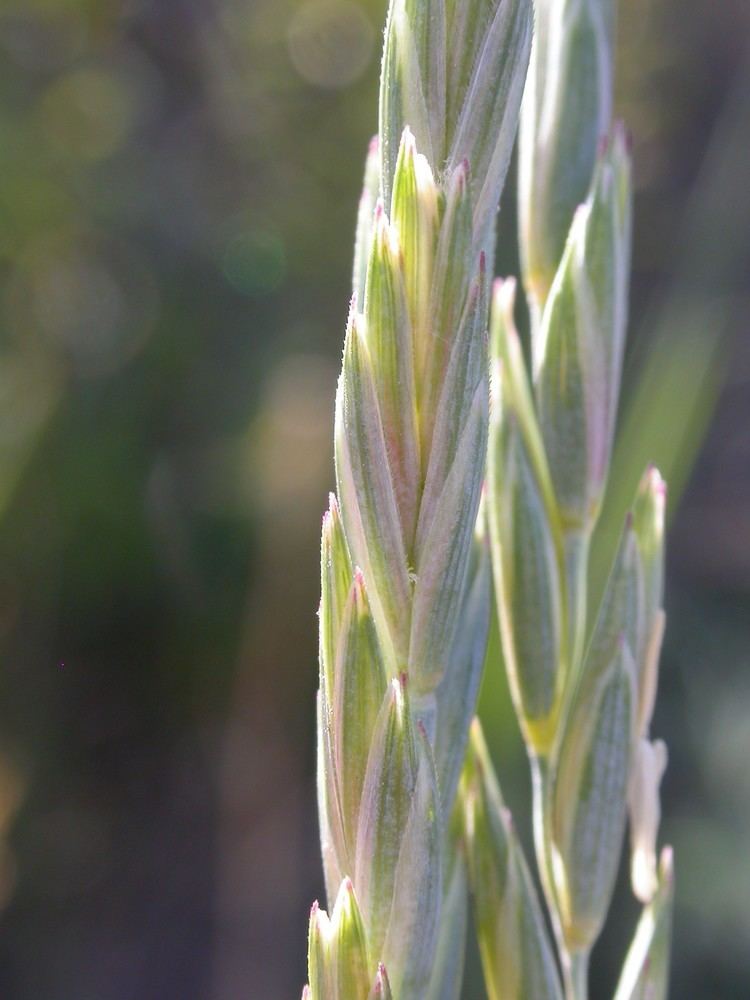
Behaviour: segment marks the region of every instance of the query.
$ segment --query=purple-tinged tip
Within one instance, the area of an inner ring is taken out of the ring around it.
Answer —
[[[354,606],[358,615],[361,615],[367,611],[367,593],[364,575],[359,567],[355,567],[354,572],[352,587]]]
[[[316,917],[320,909],[319,901],[315,900],[311,906],[310,915],[310,919]]]
[[[375,204],[374,215],[374,219],[376,224],[381,222],[381,220],[385,214],[385,209],[383,200],[381,196],[378,196]]]
[[[379,153],[380,143],[379,137],[376,133],[371,139],[369,143],[368,149],[368,153],[371,157]]]
[[[452,181],[459,198],[463,198],[466,194],[467,188],[467,177],[463,170],[459,167],[454,175]]]
[[[402,671],[399,676],[399,683],[402,691],[406,693],[408,681],[408,675],[406,671]]]
[[[339,511],[338,502],[335,493],[329,492],[328,498],[329,504],[329,510],[332,516],[339,516]]]
[[[599,137],[597,144],[597,157],[600,158],[604,157],[607,153],[609,148],[609,137],[606,133]]]
[[[633,526],[634,516],[632,511],[628,510],[625,516],[624,525],[624,531],[630,531]]]
[[[382,996],[385,989],[389,984],[387,972],[384,964],[381,961],[378,966],[373,992],[376,997]]]
[[[667,495],[668,489],[667,484],[658,469],[654,466],[651,477],[653,488],[656,493],[660,498],[665,499]]]
[[[655,463],[649,463],[644,474],[644,482],[646,489],[650,490],[657,498],[664,500],[667,492],[667,485]]]
[[[346,876],[343,881],[344,888],[347,894],[351,895],[354,893],[354,889],[352,881],[350,877]]]
[[[465,194],[468,184],[470,176],[470,168],[468,158],[463,158],[455,169],[452,178],[452,183],[456,188],[461,196]]]
[[[479,268],[480,276],[484,276],[486,269],[486,255],[484,250],[481,250],[479,257]]]

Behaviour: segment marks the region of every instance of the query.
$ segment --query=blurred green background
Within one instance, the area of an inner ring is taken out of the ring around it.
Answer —
[[[4,0],[0,8],[0,996],[12,1000],[283,1000],[300,995],[309,904],[322,892],[313,784],[318,531],[332,472],[332,402],[349,293],[352,237],[364,153],[373,130],[384,0]],[[626,0],[620,16],[618,106],[633,131],[637,182],[632,321],[615,477],[591,581],[598,588],[625,504],[646,460],[660,461],[671,485],[666,645],[654,731],[670,744],[662,836],[677,847],[677,894],[673,997],[740,999],[750,991],[750,31],[748,0]],[[493,646],[481,706],[507,797],[522,825],[529,783]],[[636,915],[623,877],[611,925],[595,952],[593,997],[607,996]],[[499,226],[498,267],[516,272],[512,182]],[[483,996],[473,968],[466,1000]]]

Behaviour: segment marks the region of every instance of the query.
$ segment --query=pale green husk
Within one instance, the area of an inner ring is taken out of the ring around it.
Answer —
[[[589,955],[607,918],[629,820],[632,889],[644,907],[614,1000],[666,1000],[673,885],[670,851],[656,860],[665,745],[650,734],[663,632],[664,484],[655,468],[646,470],[626,522],[608,582],[591,607],[587,599],[589,553],[607,485],[616,425],[627,323],[632,203],[629,141],[611,112],[615,0],[534,0],[477,0],[391,0],[385,30],[377,136],[370,145],[357,221],[352,294],[336,399],[334,437],[336,483],[322,531],[317,779],[322,853],[330,917],[316,903],[310,915],[307,1000],[457,1000],[461,994],[467,929],[475,927],[489,1000],[587,1000]],[[491,618],[493,593],[509,687],[533,771],[534,843],[542,900],[502,794],[478,720],[474,719]],[[515,279],[492,281],[496,216],[520,115],[519,228],[522,275],[531,320],[528,346],[515,328]]]

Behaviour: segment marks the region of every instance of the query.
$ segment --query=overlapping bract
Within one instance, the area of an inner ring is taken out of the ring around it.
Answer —
[[[613,69],[613,40],[616,0],[536,0],[535,38],[521,114],[519,153],[519,238],[524,280],[533,313],[540,316],[561,259],[575,209],[584,202],[589,189],[598,147],[602,137],[608,134],[611,122]]]
[[[461,829],[449,821],[477,695],[489,621],[489,549],[478,513],[486,457],[488,413],[487,334],[488,298],[487,253],[491,252],[495,213],[513,143],[531,39],[531,0],[474,0],[470,2],[392,0],[389,15],[381,83],[381,136],[371,146],[358,218],[352,296],[336,402],[335,439],[337,499],[333,497],[323,525],[318,714],[318,785],[322,849],[329,902],[336,900],[330,920],[317,908],[311,921],[308,997],[321,999],[391,994],[401,1000],[452,1000],[460,989],[467,910],[466,869],[457,847]]]
[[[664,485],[654,468],[646,472],[627,521],[561,733],[552,798],[551,833],[555,860],[554,873],[566,939],[572,949],[589,948],[598,935],[609,905],[620,856],[627,805],[630,809],[633,847],[633,885],[636,895],[646,903],[656,889],[655,844],[658,822],[658,781],[664,766],[659,767],[663,743],[654,750],[647,737],[655,699],[657,662],[664,622],[661,587],[663,551]]]
[[[342,514],[353,558],[369,582],[373,615],[390,676],[408,670],[413,694],[425,698],[433,694],[446,670],[466,578],[472,533],[476,519],[486,446],[487,384],[485,360],[486,284],[481,255],[471,250],[471,206],[466,165],[459,165],[447,179],[445,195],[435,184],[430,166],[407,129],[404,133],[394,179],[390,220],[381,203],[376,207],[363,312],[351,309],[336,407],[336,471]]]
[[[500,632],[510,688],[534,773],[536,854],[557,940],[566,998],[585,998],[588,956],[608,913],[629,814],[632,891],[646,905],[642,925],[646,927],[658,904],[663,924],[669,906],[665,872],[657,872],[656,853],[659,819],[659,785],[666,763],[666,747],[650,737],[664,619],[662,607],[665,487],[656,469],[647,469],[628,516],[610,577],[593,615],[587,604],[589,549],[607,484],[615,430],[626,328],[631,228],[630,152],[623,128],[611,122],[613,0],[537,0],[535,41],[523,106],[519,158],[519,223],[523,274],[531,318],[530,363],[527,367],[514,322],[514,281],[496,282],[493,298],[487,510]],[[649,980],[645,964],[637,975],[663,996],[668,944],[657,934],[662,979]],[[493,961],[485,959],[489,992]],[[638,960],[630,957],[629,977]],[[636,950],[644,964],[642,942]]]
[[[384,197],[389,198],[403,127],[409,126],[430,163],[450,173],[467,159],[471,164],[475,247],[493,253],[495,217],[515,137],[532,36],[532,7],[528,0],[395,0],[389,6],[381,84],[380,111]]]
[[[513,317],[515,282],[496,282],[493,297],[491,351],[492,398],[488,464],[488,516],[492,546],[494,576],[505,663],[516,710],[527,742],[536,753],[548,753],[556,734],[568,661],[562,535],[551,479],[520,344]]]
[[[478,721],[474,721],[463,777],[462,798],[465,812],[466,846],[475,899],[475,920],[489,1000],[563,1000],[556,963],[532,880],[517,839],[510,814],[504,805]]]
[[[563,254],[542,313],[541,323],[532,343],[534,376],[540,426],[561,517],[566,528],[586,530],[596,517],[606,481],[616,417],[626,325],[631,220],[630,168],[626,140],[621,126],[615,127],[611,138],[602,143],[588,198],[575,212]]]
[[[362,572],[352,567],[337,504],[333,496],[323,524],[320,674],[318,701],[318,781],[323,857],[329,898],[342,899],[340,886],[347,886],[347,901],[357,892],[357,955],[365,955],[358,986],[365,996],[378,961],[388,970],[390,986],[399,995],[417,995],[429,982],[441,896],[441,813],[432,753],[423,730],[412,718],[404,676],[388,681]],[[355,974],[338,968],[342,960],[335,948],[319,957],[320,981],[329,983],[345,974],[351,979]],[[310,981],[311,997],[327,998],[330,994],[317,992],[312,971]],[[414,947],[425,957],[422,962],[412,960]]]
[[[631,218],[630,157],[624,130],[610,121],[614,0],[538,0],[532,68],[524,100],[519,193],[523,276],[532,318],[529,366],[514,324],[515,283],[510,280],[493,285],[489,369],[486,337],[495,212],[508,165],[531,39],[531,0],[391,0],[386,31],[380,103],[380,135],[370,148],[358,218],[351,304],[336,402],[335,445],[337,492],[323,523],[318,779],[322,847],[331,918],[316,906],[311,916],[308,999],[392,997],[402,1000],[454,1000],[460,993],[470,885],[488,994],[510,1000],[584,1000],[589,953],[609,907],[629,814],[632,888],[645,907],[616,1000],[666,996],[671,898],[671,855],[656,864],[660,781],[667,749],[650,735],[662,634],[664,486],[656,469],[647,469],[628,517],[610,577],[593,616],[587,605],[589,548],[606,488],[614,437],[626,329]],[[467,741],[480,681],[490,614],[489,575],[493,575],[503,650],[513,700],[533,766],[535,843],[539,872],[555,933],[558,963],[523,855],[476,722]],[[479,508],[486,473],[486,505]]]
[[[321,620],[321,685],[319,697],[319,778],[322,844],[330,899],[343,876],[351,874],[359,896],[372,955],[383,961],[397,996],[424,995],[437,942],[441,898],[443,813],[433,759],[438,761],[444,804],[452,802],[476,696],[489,615],[487,550],[480,537],[474,541],[486,443],[487,408],[486,341],[486,283],[481,252],[474,252],[467,165],[459,165],[441,190],[408,128],[404,133],[394,179],[390,219],[379,200],[368,233],[358,241],[369,245],[362,309],[352,302],[336,409],[336,470],[341,509],[334,499],[324,521]]]

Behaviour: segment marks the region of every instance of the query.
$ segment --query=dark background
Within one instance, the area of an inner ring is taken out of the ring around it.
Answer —
[[[376,123],[376,87],[385,0],[5,0],[0,13],[0,997],[16,1000],[285,1000],[300,995],[309,904],[322,891],[313,786],[318,532],[332,473],[332,404],[349,292],[353,229],[364,153]],[[619,19],[618,106],[633,131],[637,187],[631,335],[613,486],[591,582],[597,588],[623,508],[646,460],[657,459],[671,482],[666,638],[655,732],[670,744],[662,836],[677,848],[677,896],[673,997],[734,999],[749,995],[750,943],[750,7],[747,0],[626,0]],[[528,780],[516,728],[492,651],[481,707],[507,798],[523,823]],[[611,924],[595,953],[595,997],[608,995],[637,912],[623,878]],[[516,271],[512,182],[500,225],[498,268]],[[479,1000],[482,988],[470,977],[466,997]]]

